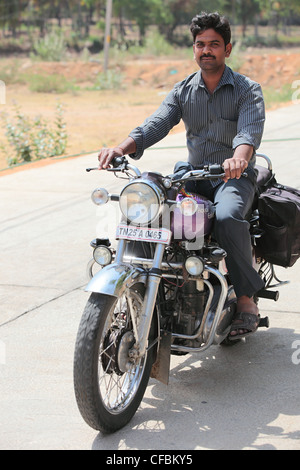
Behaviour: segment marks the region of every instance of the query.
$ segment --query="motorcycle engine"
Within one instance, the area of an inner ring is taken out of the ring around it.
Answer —
[[[166,313],[171,323],[169,326],[172,332],[191,336],[195,334],[196,331],[201,323],[207,298],[207,294],[203,287],[203,283],[200,281],[189,281],[175,291],[172,297],[167,302],[167,308]],[[202,342],[196,339],[192,340],[187,339],[175,338],[174,344],[178,344],[190,347],[199,347]],[[184,354],[178,351],[172,351],[172,354]]]

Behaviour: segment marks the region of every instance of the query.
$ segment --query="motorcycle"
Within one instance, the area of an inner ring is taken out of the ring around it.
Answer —
[[[92,240],[93,260],[88,264],[89,282],[85,290],[91,293],[80,322],[75,346],[74,365],[74,387],[78,408],[85,422],[96,430],[111,434],[126,425],[134,415],[142,401],[150,376],[168,385],[171,355],[183,355],[191,353],[202,353],[212,345],[226,345],[235,343],[229,337],[230,328],[236,312],[236,296],[226,268],[226,253],[217,243],[213,236],[214,204],[201,195],[185,193],[185,185],[188,181],[215,180],[224,177],[223,167],[216,165],[211,165],[179,175],[164,176],[156,172],[141,173],[138,168],[128,163],[126,157],[118,157],[107,170],[128,179],[120,194],[109,194],[104,188],[97,188],[92,194],[92,201],[99,206],[113,200],[118,202],[122,218],[116,229],[117,249],[112,248],[110,240],[106,237]],[[276,276],[273,265],[265,261],[262,255],[257,252],[256,243],[262,232],[259,226],[259,214],[254,201],[250,222],[253,256],[253,264],[265,283],[265,288],[256,295],[256,303],[260,297],[277,300],[279,293],[273,287],[283,284]],[[272,164],[269,157],[259,154],[267,163],[267,168],[257,166],[258,180],[266,180],[272,176]],[[260,319],[259,327],[269,327],[268,317]],[[94,272],[95,266],[101,267],[98,273]]]

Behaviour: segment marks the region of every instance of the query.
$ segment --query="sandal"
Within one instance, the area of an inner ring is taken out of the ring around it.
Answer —
[[[236,316],[230,330],[228,337],[229,340],[236,340],[244,337],[257,331],[258,327],[260,323],[260,315],[244,312],[239,312]],[[239,334],[238,331],[241,330],[247,330],[246,332]],[[240,319],[241,323],[236,324],[235,321]],[[232,335],[231,332],[237,331],[237,334]]]

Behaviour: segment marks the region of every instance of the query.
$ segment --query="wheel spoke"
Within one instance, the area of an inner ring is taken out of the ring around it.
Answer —
[[[137,364],[132,364],[126,372],[122,372],[118,370],[118,357],[119,345],[123,334],[131,330],[136,338],[138,321],[142,306],[142,298],[138,295],[131,292],[129,297],[124,295],[119,299],[112,313],[107,319],[106,326],[103,331],[99,352],[98,373],[99,390],[104,406],[112,412],[119,412],[129,404],[137,389],[143,373],[145,357],[140,360]]]
[[[142,358],[133,353],[138,346],[136,342],[136,334],[139,328],[144,297],[144,287],[138,283],[119,298],[115,299],[96,293],[91,294],[82,317],[77,335],[74,358],[74,386],[77,403],[83,418],[92,428],[106,432],[113,432],[122,427],[129,422],[139,406],[149,379],[151,368],[154,358],[154,349],[149,350]],[[156,329],[154,324],[148,340],[153,342]]]

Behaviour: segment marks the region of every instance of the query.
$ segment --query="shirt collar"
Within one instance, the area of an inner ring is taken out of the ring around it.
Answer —
[[[225,85],[230,85],[234,86],[235,84],[232,70],[226,65],[225,64],[225,69],[220,81],[215,91]],[[194,85],[197,85],[203,88],[205,88],[205,84],[203,80],[202,75],[201,68],[195,75],[190,83]]]

